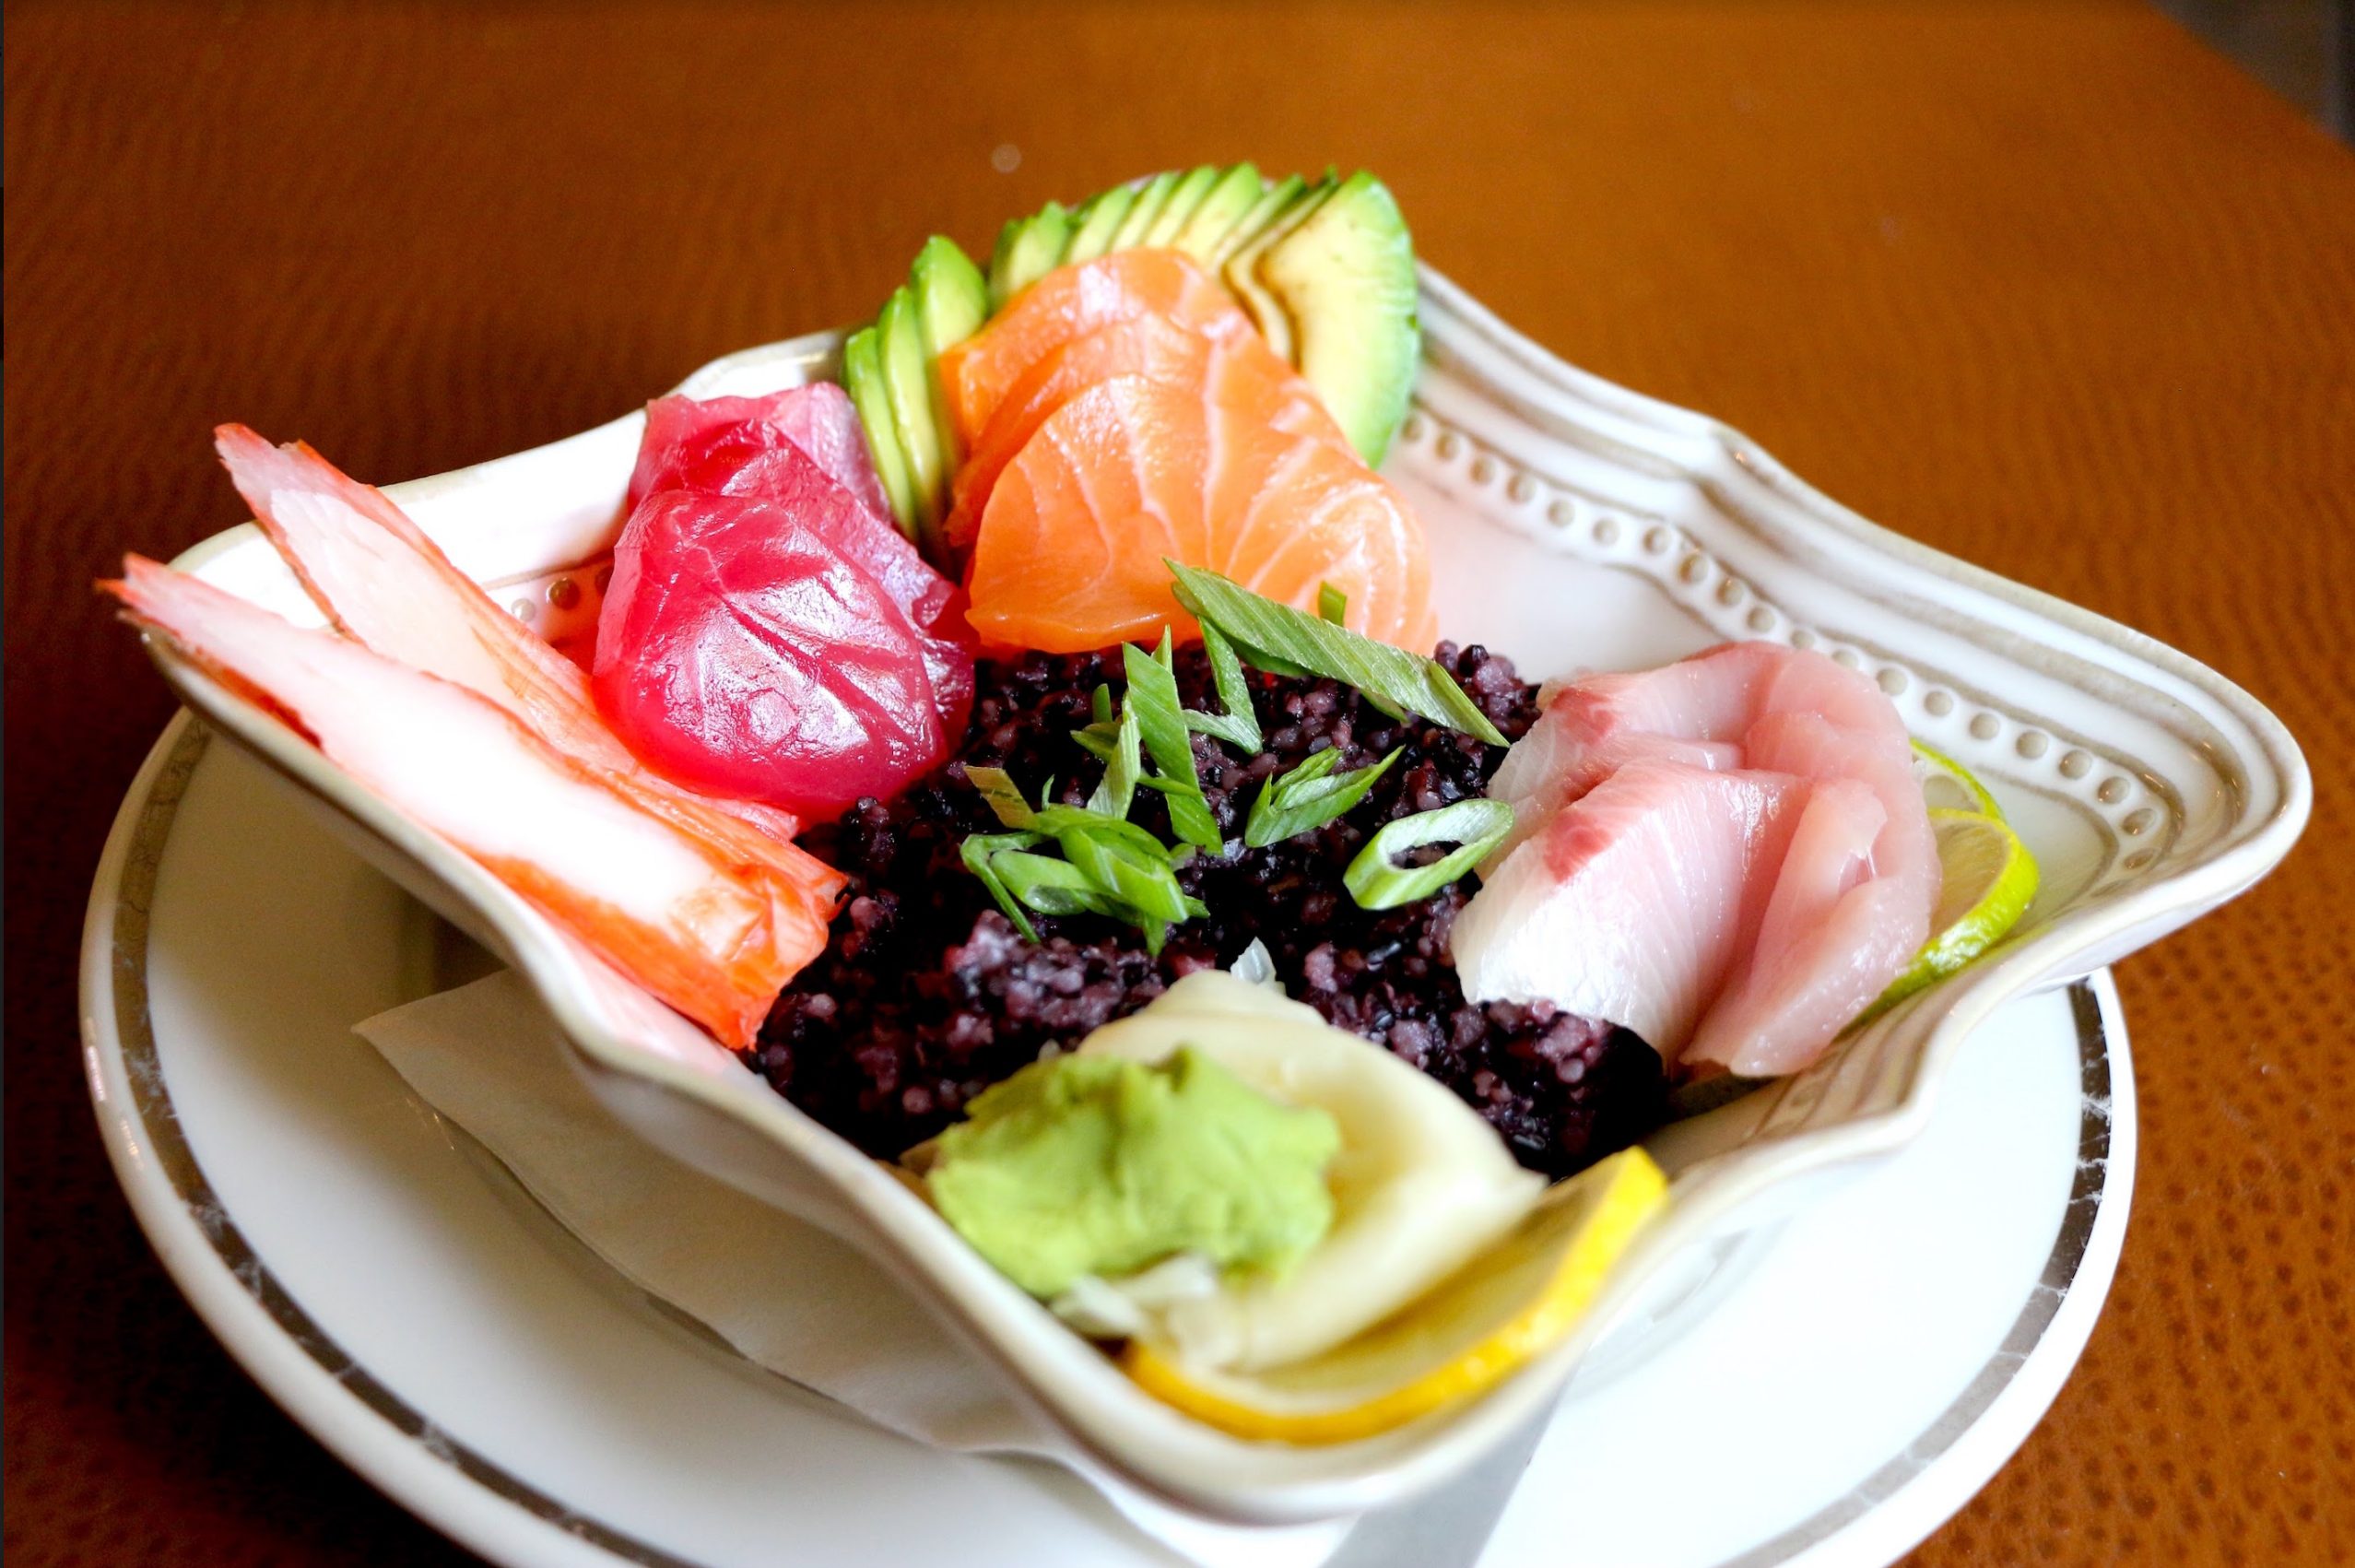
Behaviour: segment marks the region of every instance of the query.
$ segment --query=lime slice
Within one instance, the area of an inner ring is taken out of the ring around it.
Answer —
[[[2037,864],[2022,842],[1998,817],[1976,811],[1934,808],[1929,813],[1939,853],[1944,879],[1938,904],[1932,916],[1933,935],[1875,1005],[1875,1012],[1964,966],[2008,933],[2030,907],[2040,883]]]
[[[1610,1157],[1548,1191],[1519,1227],[1414,1303],[1337,1347],[1301,1362],[1250,1373],[1195,1369],[1154,1346],[1133,1341],[1122,1356],[1122,1366],[1148,1392],[1199,1420],[1245,1439],[1321,1445],[1370,1437],[1490,1386],[1567,1335],[1593,1303],[1615,1262],[1666,1203],[1666,1178],[1639,1148]]]
[[[2004,815],[1992,794],[1962,765],[1917,739],[1912,742],[1913,772],[1923,790],[1926,805],[1934,810],[1942,809],[1978,813],[2001,820]]]

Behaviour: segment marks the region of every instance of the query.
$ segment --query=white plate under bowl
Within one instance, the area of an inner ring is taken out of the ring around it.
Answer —
[[[337,1455],[419,1515],[489,1558],[520,1568],[742,1568],[783,1562],[1115,1568],[1171,1562],[1077,1482],[1044,1464],[945,1456],[891,1436],[748,1363],[647,1302],[554,1224],[482,1154],[417,1100],[348,1025],[434,984],[420,944],[432,918],[288,801],[288,787],[183,717],[166,734],[129,795],[103,857],[91,906],[83,974],[89,1079],[111,1155],[144,1227],[200,1315],[274,1397]],[[1972,1033],[1925,1132],[1894,1157],[1748,1241],[1648,1357],[1597,1353],[1571,1385],[1480,1562],[1489,1568],[1838,1568],[1890,1562],[1962,1503],[2017,1446],[2057,1391],[2094,1322],[2124,1233],[2136,1136],[2131,1071],[2115,996],[2105,975],[2005,1005]],[[1434,1557],[1378,1515],[1345,1543],[1336,1565],[1422,1568]]]
[[[156,644],[163,674],[218,732],[301,786],[357,849],[518,967],[559,1024],[569,1063],[606,1109],[659,1149],[850,1241],[882,1267],[1066,1435],[1131,1480],[1212,1515],[1268,1523],[1388,1507],[1465,1472],[1541,1414],[1600,1334],[1618,1358],[1665,1347],[1679,1314],[1666,1313],[1723,1260],[1726,1237],[1824,1197],[1828,1182],[1920,1135],[1965,1040],[2008,1003],[2090,973],[2236,894],[2276,865],[2303,824],[2312,796],[2302,760],[2277,720],[2231,683],[2149,639],[1878,529],[1807,488],[1737,433],[1563,366],[1428,273],[1420,303],[1428,337],[1414,405],[1387,468],[1424,515],[1442,632],[1509,652],[1532,677],[1655,662],[1734,636],[1819,648],[1877,679],[1913,731],[1965,762],[1995,789],[2045,873],[2036,905],[2005,945],[1844,1039],[1815,1067],[1646,1140],[1675,1180],[1671,1208],[1623,1259],[1602,1304],[1567,1339],[1487,1393],[1368,1440],[1320,1448],[1246,1444],[1157,1403],[974,1255],[910,1189],[800,1114],[707,1037],[595,963],[487,872],[352,784],[290,729]],[[458,563],[552,632],[594,611],[599,553],[610,545],[640,425],[635,416],[543,449],[392,489]],[[265,542],[246,527],[191,550],[183,563],[223,585],[293,614],[316,616]],[[827,372],[837,339],[826,335],[732,356],[689,378],[693,393],[759,393]]]

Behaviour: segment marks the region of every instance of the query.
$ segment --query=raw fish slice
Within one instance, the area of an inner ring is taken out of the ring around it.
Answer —
[[[135,556],[126,559],[124,579],[106,584],[139,622],[167,635],[205,669],[288,715],[337,767],[477,861],[615,967],[734,1048],[750,1044],[779,989],[825,945],[825,919],[780,896],[771,878],[746,879],[705,842],[685,833],[546,741],[500,706],[462,686],[418,672],[331,631],[303,630],[199,580]]]
[[[1370,472],[1340,441],[1278,429],[1265,402],[1245,407],[1214,401],[1207,390],[1125,375],[1087,390],[1052,415],[996,482],[976,538],[968,578],[973,623],[987,643],[1072,653],[1158,635],[1166,625],[1184,641],[1198,631],[1173,599],[1163,557],[1207,567],[1303,609],[1314,608],[1318,584],[1328,580],[1349,595],[1351,629],[1386,642],[1427,651],[1434,636],[1428,561],[1419,525],[1395,490]]]
[[[1749,766],[1785,771],[1816,779],[1855,779],[1869,787],[1883,808],[1884,820],[1871,846],[1871,872],[1906,888],[1922,911],[1913,943],[1926,938],[1928,916],[1941,888],[1941,868],[1920,784],[1912,771],[1910,745],[1891,709],[1885,724],[1840,725],[1824,714],[1836,711],[1836,697],[1823,712],[1789,711],[1764,714],[1748,730],[1743,749]]]
[[[953,742],[926,665],[927,641],[882,585],[835,544],[827,509],[856,509],[858,503],[805,457],[795,485],[756,497],[659,490],[639,504],[617,546],[614,572],[599,623],[594,681],[601,711],[639,756],[697,790],[763,799],[831,816],[863,796],[888,797],[947,758]]]
[[[1220,570],[1260,595],[1303,608],[1314,607],[1321,586],[1329,584],[1348,599],[1344,620],[1351,629],[1421,654],[1437,642],[1436,614],[1430,603],[1428,565],[1420,525],[1396,489],[1369,468],[1342,438],[1316,433],[1297,438],[1297,457],[1275,471],[1238,524],[1231,510],[1211,514]]]
[[[972,696],[973,634],[965,618],[961,589],[930,565],[893,522],[848,394],[831,383],[818,383],[759,398],[663,398],[648,406],[648,424],[630,492],[631,510],[649,492],[669,489],[771,500],[795,507],[795,523],[817,530],[882,587],[925,639],[924,658],[944,726],[949,735],[961,735]],[[848,494],[847,506],[811,484],[807,470],[812,464]]]
[[[937,367],[953,423],[971,446],[1011,391],[1036,364],[1065,344],[1107,325],[1143,315],[1157,315],[1214,339],[1233,339],[1257,332],[1221,285],[1183,253],[1172,250],[1129,249],[1057,269],[1041,278],[1003,310],[980,332],[940,355]]]
[[[1007,393],[984,430],[968,442],[969,454],[955,477],[955,505],[945,529],[948,544],[960,549],[971,544],[996,479],[1049,416],[1079,392],[1119,375],[1139,375],[1173,384],[1207,386],[1215,403],[1264,409],[1266,421],[1282,431],[1326,433],[1336,442],[1345,440],[1310,385],[1254,333],[1226,334],[1215,339],[1160,315],[1148,314],[1119,321],[1071,340],[1047,354]]]
[[[650,772],[599,717],[583,671],[502,609],[387,497],[341,473],[303,442],[277,448],[246,427],[229,423],[216,430],[218,450],[234,484],[298,580],[336,628],[389,659],[466,688],[501,706],[567,756],[635,783],[681,829],[705,835],[733,856],[765,865],[830,897],[839,878],[789,842],[797,825],[792,814],[751,802],[715,801],[689,794]]]
[[[852,401],[841,386],[821,381],[756,398],[731,396],[699,399],[673,395],[652,402],[626,503],[630,510],[646,494],[664,488],[721,493],[749,493],[745,473],[764,454],[788,444],[805,454],[879,520],[892,515]]]
[[[1673,1064],[1729,972],[1754,939],[1767,906],[1768,871],[1782,862],[1807,792],[1803,783],[1784,775],[1748,771],[1713,771],[1673,762],[1640,761],[1619,772],[1560,811],[1501,866],[1454,923],[1450,945],[1468,997],[1542,1004],[1622,1024],[1642,1036]]]
[[[1172,598],[1164,558],[1209,563],[1200,486],[1209,452],[1200,392],[1127,375],[1087,389],[1050,417],[999,478],[976,538],[968,582],[971,621],[986,644],[1069,654],[1155,636],[1164,624],[1195,632]]]

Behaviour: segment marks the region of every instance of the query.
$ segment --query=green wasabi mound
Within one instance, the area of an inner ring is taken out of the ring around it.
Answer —
[[[1189,1045],[1157,1064],[1104,1056],[1062,1055],[1033,1064],[974,1099],[966,1120],[942,1133],[926,1179],[934,1202],[954,1228],[999,1270],[1033,1295],[1054,1297],[1084,1275],[1118,1279],[1179,1252],[1200,1252],[1223,1269],[1278,1272],[1315,1245],[1333,1223],[1333,1203],[1323,1172],[1341,1146],[1336,1122],[1325,1111],[1280,1105]]]

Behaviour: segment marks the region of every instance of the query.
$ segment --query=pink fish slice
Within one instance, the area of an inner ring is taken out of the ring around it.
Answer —
[[[1870,786],[1851,777],[1813,784],[1778,868],[1758,933],[1694,1032],[1683,1061],[1716,1063],[1744,1076],[1772,1076],[1802,1067],[1882,992],[1927,934],[1917,887],[1874,874],[1873,847],[1889,814]]]
[[[797,890],[768,873],[748,878],[707,840],[688,832],[616,781],[562,753],[500,705],[463,686],[419,672],[330,631],[300,629],[239,597],[139,556],[127,557],[124,580],[103,584],[137,622],[168,637],[202,668],[288,717],[355,780],[468,855],[615,968],[735,1049],[749,1045],[780,988],[824,946],[826,922]]]
[[[768,805],[705,796],[659,778],[631,754],[595,710],[586,674],[502,609],[385,495],[348,477],[302,442],[276,447],[247,427],[230,423],[216,430],[216,445],[233,482],[299,581],[336,628],[387,658],[466,688],[498,704],[565,755],[619,777],[629,777],[679,826],[724,845],[731,855],[769,865],[795,880],[818,886],[831,873],[789,842],[798,824],[791,814]]]
[[[1544,1005],[1625,1025],[1673,1062],[1760,927],[1767,902],[1768,871],[1782,860],[1806,792],[1802,783],[1781,774],[1705,769],[1680,762],[1644,760],[1625,767],[1560,810],[1501,865],[1455,920],[1450,942],[1467,996]]]

